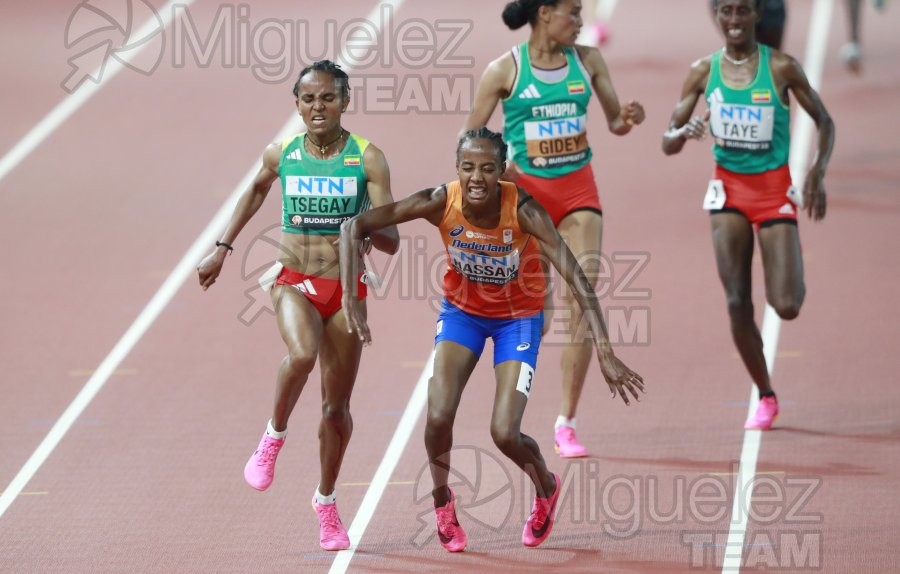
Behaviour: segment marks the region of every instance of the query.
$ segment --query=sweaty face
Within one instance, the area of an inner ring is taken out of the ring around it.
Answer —
[[[309,132],[320,136],[335,133],[339,130],[341,116],[350,101],[342,96],[339,81],[328,72],[312,71],[300,78],[297,104],[300,115],[307,127]]]
[[[755,26],[759,17],[756,7],[756,0],[719,0],[715,16],[727,43],[732,44],[743,44],[755,39]]]
[[[499,180],[505,166],[498,156],[497,148],[493,142],[488,139],[469,139],[464,143],[458,153],[457,164],[458,175],[463,193],[464,204],[479,205],[486,205],[497,197],[499,192]]]
[[[560,0],[556,6],[547,6],[546,9],[550,10],[550,19],[548,25],[548,32],[551,38],[564,45],[573,45],[579,33],[583,23],[581,15],[582,9],[581,0]]]

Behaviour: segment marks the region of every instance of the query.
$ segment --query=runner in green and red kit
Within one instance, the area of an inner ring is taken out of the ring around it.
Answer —
[[[678,154],[688,140],[704,138],[708,121],[716,164],[703,205],[711,214],[712,235],[719,275],[725,290],[733,340],[759,392],[760,402],[754,415],[745,424],[746,429],[770,429],[780,409],[770,383],[760,332],[755,322],[751,290],[751,268],[755,230],[759,240],[765,277],[766,299],[782,319],[789,320],[798,316],[805,294],[803,266],[797,222],[797,209],[804,209],[814,221],[823,219],[826,211],[824,176],[834,143],[834,125],[817,92],[810,85],[799,63],[788,55],[757,42],[754,27],[760,17],[760,0],[715,0],[715,17],[725,39],[725,47],[693,64],[661,144],[666,155]],[[802,194],[794,190],[788,165],[790,142],[790,93],[818,126],[817,155],[803,182]],[[702,95],[709,107],[703,116],[691,116]]]
[[[498,104],[502,103],[504,115],[504,137],[510,142],[511,156],[505,176],[530,193],[547,211],[565,242],[583,268],[592,285],[596,286],[600,264],[603,212],[590,162],[592,155],[587,138],[587,108],[593,93],[599,98],[610,132],[623,136],[645,118],[643,107],[636,101],[621,103],[614,90],[606,64],[597,48],[574,44],[583,24],[581,0],[517,0],[504,6],[503,21],[512,30],[531,25],[530,38],[492,62],[480,80],[473,109],[465,124],[465,130],[486,126]],[[582,313],[571,292],[564,287],[562,291],[563,307],[561,317],[566,338],[561,361],[562,401],[554,432],[555,449],[563,457],[582,457],[589,453],[575,435],[575,415],[590,363],[591,342]],[[549,300],[545,309],[544,332],[550,329],[553,308]]]
[[[199,280],[204,291],[215,282],[238,234],[262,205],[274,181],[280,178],[282,189],[282,234],[276,263],[260,282],[271,293],[279,329],[288,351],[278,371],[272,415],[261,441],[244,468],[245,481],[256,490],[266,490],[273,481],[276,459],[285,442],[288,419],[318,359],[321,363],[322,418],[319,425],[320,481],[312,500],[320,525],[320,546],[327,550],[349,549],[349,538],[337,512],[335,486],[353,426],[349,405],[363,347],[357,337],[348,333],[347,319],[341,307],[338,240],[341,224],[362,211],[392,202],[388,164],[381,150],[341,127],[342,115],[349,104],[349,78],[335,63],[323,59],[302,70],[294,88],[297,109],[308,131],[268,146],[263,155],[262,165],[250,188],[242,195],[215,251],[198,265]],[[367,244],[389,253],[396,252],[399,242],[396,226],[372,234]],[[358,286],[359,298],[365,298],[365,285]]]

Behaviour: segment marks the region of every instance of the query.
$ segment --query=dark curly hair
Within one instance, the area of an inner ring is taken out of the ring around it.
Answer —
[[[314,71],[329,73],[335,80],[335,84],[340,88],[342,98],[346,99],[349,95],[349,77],[346,72],[341,69],[340,65],[328,59],[317,61],[302,69],[293,87],[293,94],[295,98],[299,98],[299,85],[303,77],[307,74]]]

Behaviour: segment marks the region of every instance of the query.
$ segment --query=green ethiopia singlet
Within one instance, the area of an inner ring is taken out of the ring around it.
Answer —
[[[339,233],[341,224],[355,215],[368,209],[370,205],[367,189],[367,180],[362,159],[369,142],[360,136],[351,133],[341,153],[332,158],[320,159],[311,156],[305,149],[304,141],[307,136],[304,132],[282,141],[282,153],[279,165],[279,171],[282,187],[282,230],[289,233],[326,235]]]
[[[772,170],[787,164],[790,144],[790,110],[781,100],[772,78],[769,61],[770,48],[759,43],[759,62],[756,76],[751,84],[743,88],[735,88],[727,85],[721,75],[721,50],[712,55],[710,73],[705,95],[710,109],[710,130],[713,137],[713,153],[716,163],[726,169],[737,173],[754,174]]]
[[[587,139],[587,107],[591,97],[590,81],[579,62],[575,48],[569,47],[564,48],[568,69],[567,75],[558,82],[550,83],[542,81],[536,77],[531,67],[527,42],[518,46],[519,58],[519,68],[515,85],[509,97],[503,100],[504,122],[504,135],[508,142],[512,153],[511,157],[525,173],[546,178],[563,176],[578,170],[590,161],[591,153]]]

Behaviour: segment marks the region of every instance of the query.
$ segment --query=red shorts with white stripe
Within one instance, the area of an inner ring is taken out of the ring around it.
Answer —
[[[311,303],[323,319],[327,319],[341,309],[342,289],[340,279],[330,279],[314,276],[310,276],[287,268],[283,268],[275,281],[275,285],[288,285],[296,287]],[[367,294],[367,287],[363,280],[363,274],[358,279],[358,299],[363,300]]]
[[[590,163],[570,174],[555,178],[544,178],[523,173],[514,183],[524,189],[538,201],[549,214],[555,226],[558,227],[561,221],[568,215],[574,212],[584,210],[594,212],[602,216],[602,208],[593,172]]]
[[[787,164],[779,168],[756,174],[743,174],[730,171],[717,165],[712,179],[722,181],[726,198],[724,205],[719,209],[713,209],[710,213],[737,212],[742,214],[757,228],[779,223],[796,223],[798,198],[793,187],[789,168]]]

